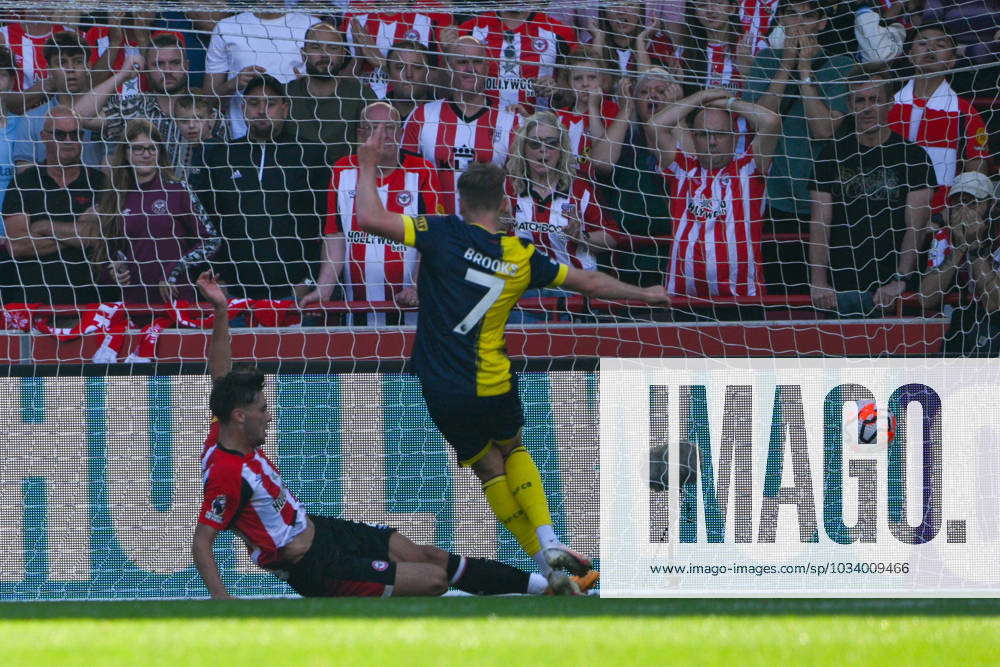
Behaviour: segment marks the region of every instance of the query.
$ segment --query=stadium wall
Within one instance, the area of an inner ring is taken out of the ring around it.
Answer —
[[[208,378],[204,374],[1,378],[0,501],[6,509],[0,523],[4,557],[0,561],[0,600],[190,597],[207,595],[190,558],[190,540],[201,499],[199,456],[208,425]],[[500,532],[471,473],[460,470],[428,418],[415,377],[396,373],[272,374],[269,375],[268,389],[275,416],[266,450],[276,456],[287,483],[311,511],[392,524],[414,539],[472,555],[491,556],[529,567],[514,541]],[[525,439],[542,472],[558,531],[576,548],[598,554],[598,450],[596,373],[590,372],[530,372],[522,375],[521,387],[526,413]],[[242,547],[227,532],[217,541],[217,557],[229,591],[239,596],[291,594],[289,587],[251,564]]]

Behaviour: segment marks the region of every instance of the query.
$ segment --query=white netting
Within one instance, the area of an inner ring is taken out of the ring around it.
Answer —
[[[380,419],[374,438],[412,428],[412,442],[380,460],[403,460],[413,483],[393,490],[393,472],[375,482],[407,513],[433,516],[421,537],[446,542],[459,534],[460,501],[476,495],[442,472],[426,473],[418,458],[445,455],[410,381],[393,375],[310,380],[311,373],[400,370],[418,314],[419,253],[360,229],[355,218],[356,145],[381,123],[390,128],[379,191],[388,210],[411,215],[460,213],[455,180],[473,162],[492,162],[507,168],[511,231],[577,269],[606,271],[631,284],[665,286],[675,297],[670,309],[585,298],[559,289],[531,290],[512,313],[507,349],[542,371],[528,398],[540,415],[565,410],[559,443],[595,442],[593,375],[560,375],[574,363],[600,356],[996,355],[1000,347],[1000,251],[995,244],[994,171],[1000,8],[994,0],[847,2],[733,1],[559,2],[299,2],[276,8],[259,3],[107,2],[24,10],[21,3],[0,2],[9,66],[0,57],[0,193],[3,189],[4,248],[0,249],[3,355],[29,378],[12,384],[8,414],[18,425],[45,423],[68,397],[85,393],[91,455],[104,462],[101,423],[111,413],[118,380],[94,378],[64,396],[39,376],[90,363],[126,363],[110,372],[145,374],[143,362],[202,362],[209,319],[192,281],[212,267],[228,285],[236,358],[278,363],[278,402],[290,413],[282,442],[315,439],[285,454],[300,458],[306,485],[322,478],[315,502],[358,504],[370,487],[351,487],[311,459],[349,419]],[[573,474],[594,489],[593,472],[568,455],[546,467],[568,508],[558,521],[583,542],[595,541],[596,507],[559,476]],[[144,391],[165,425],[182,406],[170,397],[171,381],[153,377]],[[0,478],[31,506],[40,496],[35,473]],[[378,384],[378,414],[368,415],[347,389]],[[556,408],[562,385],[588,396],[579,406]],[[171,489],[150,484],[157,512],[170,505]],[[91,493],[96,508],[108,499],[93,475]],[[360,465],[336,452],[333,467]],[[535,438],[539,447],[554,434],[545,425]],[[16,572],[45,579],[29,563]],[[80,422],[75,405],[61,419]],[[335,405],[336,424],[322,415]]]

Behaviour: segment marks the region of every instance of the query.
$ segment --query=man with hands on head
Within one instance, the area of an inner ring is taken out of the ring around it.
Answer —
[[[752,296],[765,293],[761,255],[761,236],[765,191],[765,177],[771,165],[774,148],[781,130],[781,119],[777,114],[759,105],[740,100],[729,90],[710,89],[697,92],[657,112],[650,121],[656,132],[656,146],[661,168],[667,176],[674,229],[666,286],[669,293],[702,296]],[[745,119],[755,137],[746,153],[736,155],[737,117]]]

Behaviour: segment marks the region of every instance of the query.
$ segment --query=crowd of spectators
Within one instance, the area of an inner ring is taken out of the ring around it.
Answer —
[[[990,130],[980,111],[996,101],[1000,29],[998,0],[671,0],[559,3],[529,11],[495,2],[470,15],[433,0],[385,3],[346,1],[300,9],[229,12],[125,11],[54,17],[32,10],[7,14],[0,30],[0,190],[3,218],[0,270],[1,302],[82,306],[119,301],[154,311],[194,299],[192,279],[208,265],[220,274],[232,297],[311,309],[338,300],[416,305],[417,252],[355,229],[354,216],[355,148],[381,124],[387,129],[378,186],[388,209],[410,214],[461,214],[456,178],[474,162],[492,162],[507,168],[511,231],[564,263],[610,271],[637,285],[664,284],[673,295],[702,298],[802,294],[826,316],[869,317],[892,313],[905,293],[927,309],[939,308],[953,286],[966,295],[952,330],[988,328],[1000,306]],[[362,311],[346,320],[308,314],[304,321],[381,326],[413,321],[414,314]]]

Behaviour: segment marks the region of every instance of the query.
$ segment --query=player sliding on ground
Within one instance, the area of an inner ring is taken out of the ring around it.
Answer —
[[[527,573],[496,561],[459,556],[432,546],[420,546],[389,527],[308,514],[302,503],[289,491],[276,467],[259,448],[264,444],[271,416],[263,393],[264,374],[256,368],[232,370],[226,296],[212,273],[206,272],[197,279],[200,292],[215,307],[209,361],[213,384],[209,403],[215,420],[201,456],[205,495],[193,537],[192,553],[196,567],[213,598],[229,598],[213,554],[213,544],[219,532],[230,528],[245,541],[254,562],[283,579],[302,596],[414,596],[443,594],[450,586],[473,594],[580,594],[579,586],[561,571],[545,576]]]
[[[594,297],[640,300],[652,305],[669,305],[664,287],[638,288],[596,271],[583,271],[551,260],[526,241],[504,233],[509,210],[504,193],[505,171],[490,163],[471,165],[457,181],[461,216],[407,216],[385,211],[376,188],[376,167],[386,128],[381,126],[358,150],[359,174],[356,198],[357,221],[364,230],[419,249],[422,263],[418,283],[419,315],[412,359],[431,418],[456,452],[460,465],[472,468],[494,513],[545,574],[561,568],[591,580],[591,559],[569,549],[556,537],[538,468],[522,442],[523,411],[505,347],[504,330],[511,310],[526,289],[557,286]]]

